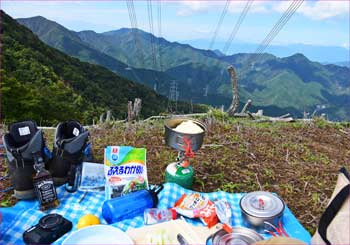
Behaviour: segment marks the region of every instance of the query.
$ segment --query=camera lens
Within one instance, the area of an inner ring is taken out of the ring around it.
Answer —
[[[39,220],[39,225],[44,229],[52,229],[56,227],[56,226],[62,222],[62,216],[61,216],[57,214],[50,214],[43,217]]]

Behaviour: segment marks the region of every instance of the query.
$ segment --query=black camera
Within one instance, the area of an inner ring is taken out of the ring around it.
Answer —
[[[23,239],[26,244],[51,244],[66,233],[72,229],[72,222],[71,222],[58,214],[49,214],[42,217],[37,225],[33,226],[27,230],[23,234]]]

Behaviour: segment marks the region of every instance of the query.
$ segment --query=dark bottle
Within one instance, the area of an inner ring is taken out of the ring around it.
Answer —
[[[34,188],[40,204],[40,210],[44,211],[50,208],[53,208],[58,206],[59,204],[56,191],[51,174],[45,168],[45,164],[41,155],[40,152],[34,152],[36,153],[31,153],[33,154],[34,164],[34,168],[36,172],[35,176],[33,178],[33,182]]]

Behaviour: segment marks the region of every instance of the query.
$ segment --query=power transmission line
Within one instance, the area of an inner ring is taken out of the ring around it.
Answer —
[[[147,2],[148,20],[149,20],[150,32],[151,49],[153,64],[153,69],[156,70],[157,63],[156,60],[156,54],[155,47],[154,34],[153,19],[152,4],[152,0],[148,0]]]
[[[253,54],[247,60],[245,68],[243,68],[238,72],[237,77],[241,77],[241,75],[253,65],[258,62],[263,55],[264,50],[269,46],[271,42],[278,34],[302,4],[304,0],[293,0],[293,1],[289,6],[287,9],[275,24],[273,28],[272,28],[264,39],[259,45]]]
[[[225,56],[230,47],[240,27],[248,12],[254,0],[248,0],[248,1],[245,6],[238,19],[231,33],[229,38],[225,44],[224,48],[223,49],[223,54],[224,52]]]
[[[218,22],[215,29],[214,34],[209,45],[208,50],[211,50],[214,44],[219,30],[221,26],[228,9],[228,8],[230,4],[230,0],[226,0],[226,2],[223,10],[221,14]]]
[[[138,46],[137,43],[137,36],[136,31],[137,25],[137,21],[135,13],[133,6],[133,1],[131,0],[126,0],[126,4],[128,9],[129,18],[131,26],[131,31],[134,37],[134,41],[136,46]],[[121,51],[122,53],[125,57],[126,58],[128,67],[124,69],[126,70],[130,70],[137,82],[141,82],[141,80],[134,70],[131,66],[131,62],[129,56],[127,55],[122,51]],[[141,49],[139,49],[140,51],[141,53]]]
[[[161,45],[160,41],[162,37],[162,11],[161,0],[158,0],[158,54],[159,66],[161,73],[163,70],[161,55]]]
[[[292,12],[289,12],[283,20],[276,25],[276,26],[277,27],[272,30],[271,31],[267,37],[265,37],[265,38],[258,48],[257,48],[255,52],[254,51],[255,56],[258,56],[263,53],[265,49],[269,46],[270,42],[272,41],[282,28],[283,26],[287,21],[289,16],[291,16]]]
[[[143,68],[145,65],[145,60],[144,58],[142,44],[139,38],[138,33],[138,27],[136,14],[134,5],[133,0],[126,0],[126,4],[128,9],[128,12],[132,30],[132,33],[134,37],[134,41],[137,48],[137,52],[139,53],[141,62]]]
[[[223,49],[223,54],[225,54],[226,55],[234,39],[240,28],[240,27],[244,20],[246,16],[249,11],[254,0],[248,0],[248,1],[244,7],[229,37]],[[224,69],[222,69],[220,78],[219,80],[221,85],[224,75]]]
[[[262,55],[264,51],[270,45],[271,41],[275,38],[285,25],[287,23],[297,10],[302,4],[304,0],[294,0],[290,5],[271,30],[258,47],[249,61],[252,61],[248,63],[251,63],[256,62]]]
[[[133,10],[133,1],[131,0],[126,0],[126,2],[128,10],[129,17],[132,30],[133,36],[134,34],[134,41],[136,46],[137,40],[136,34],[135,32],[135,28],[137,28],[137,21],[136,16]]]
[[[148,0],[147,2],[147,6],[148,18],[150,30],[150,35],[151,49],[153,65],[153,70],[157,71],[157,52],[158,50],[159,62],[159,70],[163,71],[162,70],[162,67],[160,59],[161,54],[160,53],[160,42],[159,38],[157,44],[155,40],[154,30],[153,19],[153,15],[152,0]],[[161,5],[160,0],[158,2],[158,32],[160,36],[161,34]],[[155,74],[155,88],[159,87],[158,86],[158,78],[156,72]]]
[[[133,27],[137,27],[138,25],[137,21],[136,14],[134,6],[133,0],[128,0],[126,1],[130,11],[129,12],[129,16],[131,16],[131,20],[132,20]]]
[[[290,5],[288,8],[276,23],[274,26],[258,47],[252,56],[248,59],[247,66],[248,67],[250,67],[249,63],[250,64],[259,60],[263,53],[270,44],[273,39],[275,38],[285,25],[287,23],[297,10],[302,4],[304,0],[294,0]],[[237,77],[240,77],[243,72],[244,71],[240,71],[237,75]]]
[[[302,1],[294,0],[288,8],[280,18],[269,33],[268,34],[256,50],[255,53],[258,53],[264,50],[264,45],[268,44],[278,33],[279,31],[283,26],[289,19],[294,13],[298,7],[298,4],[303,2]]]

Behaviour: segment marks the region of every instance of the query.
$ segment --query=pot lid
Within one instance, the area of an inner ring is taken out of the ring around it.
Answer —
[[[242,197],[240,201],[240,206],[243,212],[249,215],[257,217],[265,218],[269,218],[280,215],[284,211],[285,205],[283,201],[278,197],[269,192],[258,191],[256,192],[251,192]]]
[[[233,229],[232,233],[227,233],[223,230],[219,230],[216,234],[214,234],[212,245],[241,245],[252,244],[257,242],[264,239],[264,238],[255,231],[254,230],[242,227],[233,227]]]

